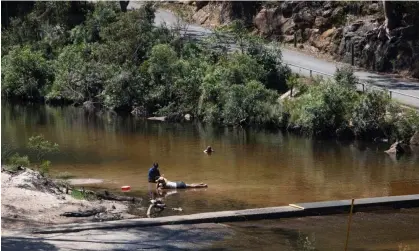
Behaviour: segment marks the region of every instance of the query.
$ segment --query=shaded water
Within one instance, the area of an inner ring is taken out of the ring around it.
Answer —
[[[162,173],[171,180],[182,180],[188,183],[203,182],[210,186],[206,189],[188,190],[166,195],[166,204],[171,207],[182,207],[186,213],[285,205],[292,203],[393,195],[399,195],[419,193],[419,154],[401,157],[398,161],[383,152],[390,144],[368,144],[356,142],[346,143],[331,141],[322,141],[276,132],[207,126],[197,123],[175,124],[141,120],[128,115],[123,116],[109,113],[89,113],[74,107],[54,107],[34,105],[15,105],[2,103],[2,143],[7,143],[21,151],[25,151],[25,145],[29,137],[36,134],[43,134],[45,138],[60,145],[61,153],[48,157],[53,163],[52,174],[68,172],[78,178],[94,178],[103,179],[104,183],[95,186],[118,190],[120,186],[130,185],[134,194],[144,196],[155,189],[149,186],[147,179],[147,171],[153,162],[159,162]],[[210,157],[202,152],[208,144],[216,150]]]
[[[331,216],[325,216],[272,220],[255,221],[234,223],[229,223],[228,226],[233,230],[235,234],[226,238],[225,240],[214,243],[210,250],[258,250],[307,251],[325,250],[329,251],[344,250],[346,241],[348,219],[348,215],[333,215]],[[419,235],[418,231],[419,219],[419,209],[405,209],[399,210],[355,213],[352,218],[351,227],[348,244],[348,250],[361,251],[414,251],[419,250]]]

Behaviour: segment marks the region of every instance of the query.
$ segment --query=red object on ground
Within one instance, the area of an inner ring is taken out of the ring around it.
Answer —
[[[123,191],[130,191],[131,187],[129,186],[122,186],[121,189]]]

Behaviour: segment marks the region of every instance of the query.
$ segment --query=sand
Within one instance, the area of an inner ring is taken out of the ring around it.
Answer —
[[[43,177],[37,172],[27,168],[16,173],[12,173],[2,170],[1,177],[1,226],[3,231],[8,229],[13,230],[30,227],[41,226],[64,223],[69,223],[99,221],[98,216],[82,217],[65,217],[59,215],[65,212],[74,212],[88,210],[96,208],[104,207],[107,213],[101,213],[101,216],[109,216],[123,218],[138,218],[138,216],[127,214],[128,202],[104,201],[97,200],[93,201],[81,200],[76,199],[65,193],[65,189],[59,189],[55,182],[51,183],[51,180]]]

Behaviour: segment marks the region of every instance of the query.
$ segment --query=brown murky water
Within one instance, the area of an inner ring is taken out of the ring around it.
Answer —
[[[47,157],[53,162],[52,173],[68,172],[78,178],[94,178],[103,179],[104,183],[97,186],[118,190],[120,186],[130,185],[133,193],[143,196],[154,190],[147,182],[147,171],[153,162],[159,162],[162,173],[171,180],[182,180],[188,183],[203,182],[208,184],[210,188],[184,191],[166,194],[166,204],[173,207],[182,207],[185,213],[272,206],[277,206],[293,203],[380,196],[412,194],[419,193],[419,154],[403,157],[397,160],[388,156],[383,151],[390,145],[386,144],[366,144],[358,142],[345,143],[333,141],[320,141],[276,132],[207,126],[196,123],[175,124],[140,120],[128,115],[124,116],[106,113],[102,114],[86,113],[81,108],[69,107],[62,108],[33,105],[14,105],[2,103],[2,143],[8,143],[21,151],[25,151],[25,144],[31,135],[42,134],[49,140],[60,144],[61,153]],[[210,157],[202,152],[208,144],[216,150]]]
[[[270,250],[293,251],[329,251],[344,250],[346,241],[348,219],[348,215],[334,215],[330,216],[322,216],[299,218],[231,223],[227,225],[234,231],[234,235],[214,244],[209,250]],[[387,211],[381,211],[364,213],[364,212],[355,213],[352,218],[351,227],[348,243],[348,250],[355,251],[415,251],[419,250],[419,234],[418,230],[419,222],[419,209],[407,209]]]

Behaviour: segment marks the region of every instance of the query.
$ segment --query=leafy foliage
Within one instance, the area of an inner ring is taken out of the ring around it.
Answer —
[[[33,151],[35,152],[36,157],[38,161],[42,160],[45,155],[49,153],[53,153],[59,151],[59,147],[57,143],[53,143],[48,141],[44,139],[43,135],[36,135],[38,136],[33,136],[29,138],[28,144],[28,148]]]
[[[2,93],[7,96],[14,96],[25,99],[38,99],[43,97],[47,92],[50,86],[53,77],[52,70],[50,65],[40,52],[34,51],[28,46],[20,47],[16,45],[8,54],[2,58]]]
[[[31,12],[23,17],[13,19],[2,35],[2,95],[8,97],[70,101],[78,104],[86,102],[114,110],[140,108],[143,114],[154,114],[166,116],[190,114],[206,122],[230,125],[272,125],[280,127],[298,128],[310,135],[327,136],[339,135],[343,132],[350,132],[359,137],[386,137],[406,138],[418,129],[418,113],[405,112],[391,103],[385,93],[371,92],[360,94],[356,91],[357,80],[351,68],[338,69],[332,81],[314,80],[308,85],[292,74],[289,68],[283,64],[279,45],[251,35],[242,21],[234,21],[230,25],[217,29],[209,39],[198,41],[184,35],[180,26],[173,29],[165,26],[156,27],[154,23],[155,11],[152,3],[144,3],[140,9],[122,13],[116,2],[37,2]],[[33,137],[30,143],[40,163],[46,153],[54,151],[56,146],[42,138]],[[294,86],[301,92],[290,100],[280,101],[279,94]],[[43,166],[48,169],[50,163],[44,162]]]
[[[290,126],[300,128],[307,133],[310,134],[322,136],[328,136],[335,135],[337,130],[346,128],[349,124],[349,117],[355,101],[358,97],[357,93],[351,89],[333,82],[323,82],[320,84],[309,88],[307,92],[290,102],[287,107],[287,111],[289,114],[289,120]]]
[[[21,156],[17,153],[16,153],[9,157],[6,163],[14,168],[19,166],[23,166],[26,167],[30,165],[29,157],[25,155],[26,156]]]
[[[360,99],[355,105],[353,115],[353,128],[356,135],[363,138],[368,137],[372,137],[372,138],[380,136],[385,135],[387,124],[385,116],[386,116],[387,109],[390,103],[390,99],[387,93],[380,91],[371,91],[363,95]]]

